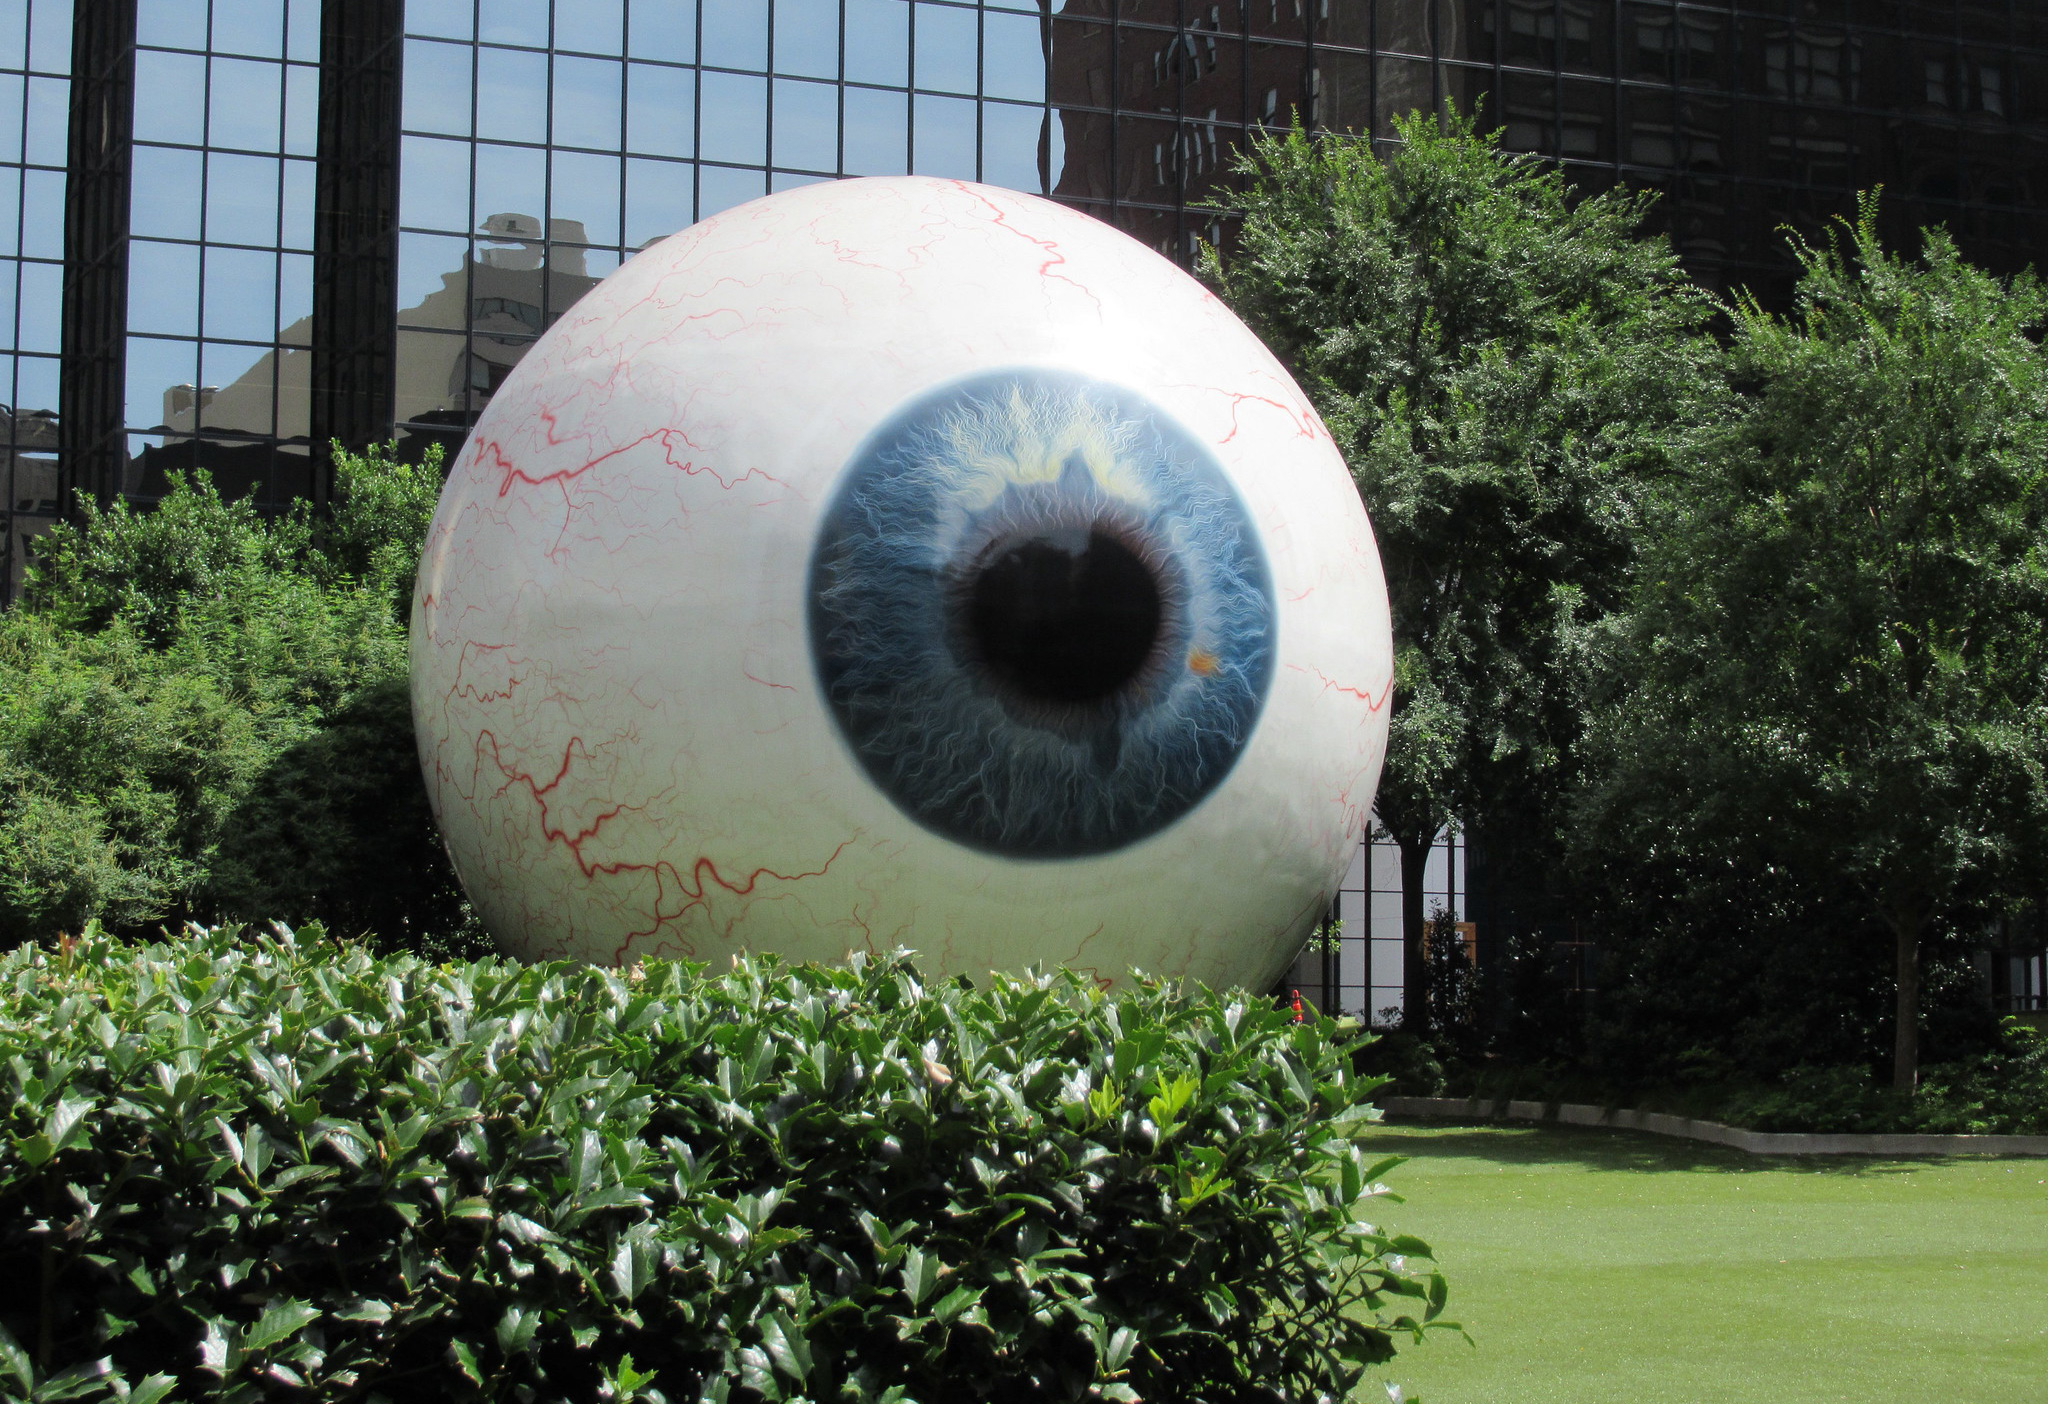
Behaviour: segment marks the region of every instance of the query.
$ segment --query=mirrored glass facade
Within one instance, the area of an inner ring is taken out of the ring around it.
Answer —
[[[205,466],[223,492],[275,504],[308,494],[312,488],[309,414],[314,275],[314,213],[318,150],[320,7],[316,0],[145,0],[137,8],[133,65],[122,408],[126,455],[120,491],[149,500],[164,492],[170,473]]]
[[[1455,101],[1516,149],[1556,157],[1584,190],[1625,182],[1661,192],[1656,215],[1697,277],[1782,300],[1790,283],[1779,225],[1815,232],[1878,183],[1892,235],[1946,222],[1972,257],[2005,271],[2036,261],[2048,223],[2048,10],[2031,0],[1914,4],[1880,0],[648,0],[0,0],[0,389],[8,390],[7,580],[67,489],[152,499],[174,471],[205,466],[224,487],[275,505],[321,489],[321,444],[457,442],[525,348],[585,290],[648,242],[749,198],[809,181],[912,172],[981,180],[1048,195],[1106,219],[1174,258],[1231,235],[1229,162],[1250,129],[1291,124],[1385,136],[1395,115]]]
[[[0,401],[0,525],[5,525],[5,544],[0,546],[0,590],[9,590],[36,536],[58,517],[61,495],[57,455],[64,224],[72,36],[70,0],[32,0],[25,4],[0,5]]]

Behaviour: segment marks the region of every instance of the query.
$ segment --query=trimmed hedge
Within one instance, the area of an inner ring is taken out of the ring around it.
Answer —
[[[715,976],[687,963],[654,963],[621,973],[568,964],[434,964],[298,936],[221,928],[136,947],[98,935],[0,959],[0,1062],[10,1106],[0,1161],[0,1278],[18,1285],[0,1309],[0,1378],[33,1398],[281,1400],[1319,1400],[1340,1398],[1406,1337],[1438,1327],[1446,1290],[1422,1243],[1373,1226],[1389,1194],[1352,1135],[1374,1113],[1329,1020],[1297,1024],[1259,998],[1143,985],[1106,994],[1072,973],[926,987],[902,956],[825,969],[746,960]]]

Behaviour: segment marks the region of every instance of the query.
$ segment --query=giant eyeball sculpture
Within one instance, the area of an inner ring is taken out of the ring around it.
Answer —
[[[1111,982],[1133,971],[1264,988],[1290,963],[1354,855],[1383,756],[1392,665],[1386,597],[1370,528],[1339,454],[1303,395],[1255,337],[1188,275],[1107,224],[1034,197],[955,181],[897,177],[812,185],[732,209],[646,250],[591,292],[534,345],[492,400],[451,469],[420,572],[412,638],[412,697],[427,781],[453,863],[486,926],[509,954],[615,963],[751,949],[818,961],[909,945],[931,975],[1068,964]]]

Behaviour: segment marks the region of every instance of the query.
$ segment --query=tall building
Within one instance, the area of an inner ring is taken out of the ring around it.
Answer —
[[[151,500],[174,471],[205,467],[224,488],[274,506],[322,490],[323,444],[456,444],[526,347],[583,292],[648,242],[752,197],[811,181],[917,171],[1038,191],[1104,218],[1177,259],[1230,234],[1231,158],[1252,128],[1290,124],[1385,136],[1395,115],[1450,102],[1479,111],[1508,148],[1555,157],[1585,191],[1625,183],[1662,192],[1656,215],[1697,277],[1782,302],[1790,281],[1779,225],[1813,232],[1880,183],[1891,236],[1945,222],[1971,257],[2006,272],[2035,261],[2048,231],[2048,5],[2017,0],[748,0],[0,0],[0,597],[72,494]],[[1336,976],[1346,1007],[1378,1010],[1397,992],[1381,957],[1348,956]],[[1382,874],[1363,858],[1350,883],[1360,924],[1388,900]],[[1440,889],[1457,905],[1462,858],[1445,850]]]
[[[662,0],[0,0],[0,333],[6,589],[69,491],[153,498],[171,471],[204,465],[224,487],[274,504],[320,490],[321,444],[456,442],[526,346],[583,291],[647,242],[748,198],[811,180],[909,171],[970,178],[1045,193],[1108,219],[1176,258],[1229,231],[1230,159],[1251,127],[1291,123],[1385,134],[1393,115],[1450,101],[1479,110],[1508,147],[1557,157],[1584,190],[1625,182],[1662,191],[1658,215],[1696,276],[1782,298],[1789,274],[1778,225],[1814,230],[1880,183],[1894,233],[1946,222],[1974,257],[2004,271],[2030,263],[2048,225],[2048,11],[2028,0],[1936,4],[1830,0]]]

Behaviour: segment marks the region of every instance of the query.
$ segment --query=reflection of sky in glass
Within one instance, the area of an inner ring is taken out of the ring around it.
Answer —
[[[470,148],[468,144],[407,135],[402,142],[400,188],[400,220],[404,226],[465,232],[469,226]]]
[[[764,172],[757,170],[745,170],[707,166],[699,170],[699,218],[705,218],[767,193]]]
[[[766,80],[760,77],[707,71],[701,75],[702,95],[700,153],[704,160],[759,165],[765,161]]]
[[[483,139],[538,143],[546,141],[548,105],[539,98],[547,92],[547,55],[486,46],[477,50],[476,134]]]
[[[913,173],[969,180],[976,179],[976,106],[970,99],[943,97],[921,93],[916,95],[914,104]]]
[[[627,64],[626,69],[626,149],[634,154],[688,157],[694,153],[695,104],[695,75],[687,70],[650,64]]]
[[[978,50],[976,11],[925,4],[917,6],[915,21],[915,85],[918,89],[971,95],[976,91]]]
[[[854,176],[903,175],[907,170],[908,100],[905,93],[865,89],[849,88],[845,92],[845,175]]]
[[[626,163],[626,211],[625,244],[636,249],[689,226],[693,219],[692,167],[678,163],[629,159]]]
[[[69,115],[69,83],[62,80],[33,76],[27,83],[27,109],[24,152],[26,161],[61,166],[66,164]]]
[[[983,16],[984,49],[981,61],[985,96],[1031,102],[1045,102],[1047,93],[1045,58],[1039,20],[1036,15],[989,13]]]
[[[642,59],[681,63],[693,62],[696,57],[695,32],[696,16],[690,6],[671,0],[631,0],[629,11],[632,41],[632,56]]]
[[[166,421],[165,391],[186,384],[242,387],[231,408],[224,400],[205,424],[260,435],[305,433],[303,404],[285,426],[275,423],[271,385],[277,347],[306,345],[312,298],[312,243],[318,116],[318,69],[305,59],[318,60],[318,0],[158,0],[138,10],[139,42],[213,52],[168,52],[144,46],[136,52],[133,119],[136,138],[131,170],[128,317],[131,332],[127,410],[131,427],[148,430]]]
[[[586,0],[556,9],[544,0],[405,0],[397,306],[417,309],[462,268],[484,219],[505,213],[535,219],[534,238],[585,239],[597,246],[580,266],[599,277],[628,251],[751,198],[827,176],[926,173],[1041,191],[1041,144],[1059,181],[1069,127],[1047,111],[1046,23],[1037,0],[988,0],[978,5],[912,0]],[[313,57],[320,0],[214,0],[210,37],[205,0],[148,0],[140,7],[136,123],[138,146],[133,175],[133,329],[154,335],[252,342],[240,351],[213,345],[185,378],[257,356],[310,306],[313,163],[283,156],[311,154],[318,114],[317,69],[277,62],[279,56]],[[27,111],[18,139],[64,152],[65,86],[8,88],[0,76],[0,151]],[[61,198],[61,181],[34,180],[26,194],[0,174],[0,217]],[[151,425],[162,415],[160,376],[138,389]],[[420,405],[460,403],[461,364],[453,403],[448,385],[416,399]],[[197,239],[203,190],[207,255],[165,241]],[[498,238],[477,245],[522,258],[517,241]],[[553,292],[535,295],[549,318],[564,310]]]
[[[211,146],[258,151],[279,151],[282,104],[282,65],[238,59],[213,58],[208,116],[208,141]]]
[[[512,44],[545,48],[549,40],[549,0],[487,0],[479,8],[480,29],[476,37],[487,43]]]
[[[577,152],[556,152],[553,157],[553,178],[550,189],[550,218],[577,221],[583,226],[587,241],[600,244],[617,244],[619,240],[619,214],[621,163],[617,156]]]
[[[467,237],[406,232],[400,235],[396,301],[401,312],[418,306],[430,296],[443,288],[444,275],[461,271],[469,248]]]
[[[559,146],[583,147],[616,153],[621,147],[621,112],[622,66],[618,61],[564,55],[555,60],[552,95],[554,143]]]
[[[838,47],[839,29],[838,0],[776,0],[774,10],[775,40],[774,71],[780,75],[836,79],[839,67]]]
[[[908,0],[845,0],[845,78],[850,82],[902,86],[908,83]]]
[[[476,164],[474,205],[478,222],[498,213],[518,213],[539,216],[544,212],[547,154],[544,149],[478,143],[474,150]],[[458,223],[441,227],[457,229],[466,227]]]
[[[773,159],[777,167],[826,172],[837,169],[838,90],[835,85],[786,79],[774,82]]]
[[[408,130],[461,136],[470,134],[471,110],[471,51],[470,47],[412,38],[406,42],[403,77],[402,124]]]
[[[701,6],[702,36],[702,62],[707,65],[761,72],[767,69],[769,7],[765,0],[718,0]]]

